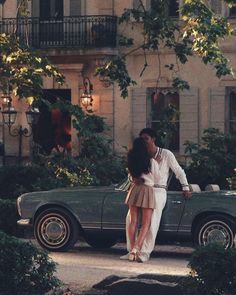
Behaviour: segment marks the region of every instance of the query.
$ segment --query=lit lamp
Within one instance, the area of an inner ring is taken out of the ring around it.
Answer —
[[[93,86],[88,77],[87,77],[83,79],[84,91],[80,97],[81,101],[81,103],[85,108],[88,111],[92,111],[92,104],[93,100],[92,95]]]
[[[39,109],[31,106],[30,105],[27,111],[26,112],[26,116],[27,122],[32,128],[32,124],[33,125],[37,124],[39,119],[40,115]]]
[[[38,108],[33,108],[35,107],[30,106],[26,112],[26,116],[27,122],[30,126],[31,130],[24,128],[20,125],[19,127],[13,127],[14,124],[16,120],[17,112],[12,104],[12,100],[10,96],[4,96],[3,98],[2,96],[3,102],[3,108],[2,113],[3,119],[3,123],[8,126],[9,130],[9,134],[14,137],[19,137],[19,143],[18,160],[19,164],[21,163],[22,155],[22,137],[30,137],[32,134],[32,126],[36,124],[37,124],[40,114]]]
[[[2,96],[3,102],[3,108],[2,113],[3,119],[3,123],[7,125],[9,129],[10,129],[13,124],[14,124],[16,120],[17,112],[11,102],[12,102],[12,100],[10,96],[4,96],[3,98]]]

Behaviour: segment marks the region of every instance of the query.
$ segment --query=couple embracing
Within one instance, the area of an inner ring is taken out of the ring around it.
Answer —
[[[155,245],[155,241],[159,227],[162,213],[166,203],[167,193],[167,183],[169,175],[169,170],[172,170],[176,177],[182,185],[183,195],[186,199],[191,198],[191,194],[185,173],[177,161],[173,153],[169,150],[160,148],[156,144],[156,132],[150,128],[144,128],[140,133],[138,138],[134,140],[132,148],[128,151],[128,164],[129,176],[131,180],[131,185],[126,198],[125,203],[128,205],[129,209],[126,219],[126,236],[128,253],[119,259],[141,262],[149,261],[150,254],[153,250]],[[142,218],[140,230],[138,231],[139,213],[141,213]]]

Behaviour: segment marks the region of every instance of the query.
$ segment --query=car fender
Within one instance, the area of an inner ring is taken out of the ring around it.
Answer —
[[[234,229],[236,232],[236,216],[231,216],[233,215],[226,211],[225,209],[224,213],[223,211],[218,209],[203,211],[200,212],[200,211],[195,215],[193,219],[191,228],[191,232],[193,232],[198,223],[203,219],[209,216],[213,216],[216,215],[224,217],[231,220],[233,225],[234,225]]]
[[[35,220],[40,213],[47,209],[54,208],[62,208],[69,212],[75,219],[81,227],[81,223],[79,217],[68,204],[65,203],[60,201],[55,201],[51,202],[47,201],[43,201],[39,203],[35,209],[35,211],[33,215],[32,222],[34,225]]]

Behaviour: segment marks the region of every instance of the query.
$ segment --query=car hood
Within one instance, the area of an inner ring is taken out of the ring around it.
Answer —
[[[87,191],[106,192],[110,192],[115,190],[114,186],[79,186],[75,187],[67,187],[51,189],[52,190],[38,191],[30,192],[22,194],[21,197],[28,196],[35,196],[48,194],[55,192],[61,193],[68,192],[83,192]]]

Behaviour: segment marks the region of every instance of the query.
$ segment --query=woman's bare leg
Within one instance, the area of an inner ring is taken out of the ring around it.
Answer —
[[[135,244],[135,239],[137,227],[138,221],[138,212],[139,208],[134,206],[130,206],[129,210],[130,212],[130,222],[128,228],[128,234],[130,242],[130,247],[132,250]]]
[[[135,243],[134,242],[134,247],[136,247],[139,251],[141,248],[147,233],[150,227],[151,223],[151,218],[153,213],[153,209],[151,208],[142,208],[142,226],[141,226],[139,234]]]

